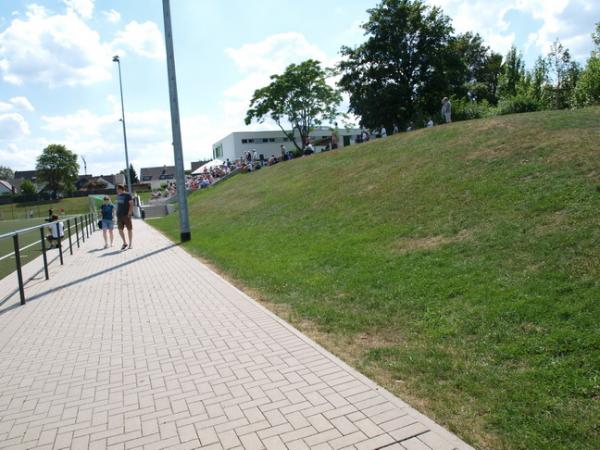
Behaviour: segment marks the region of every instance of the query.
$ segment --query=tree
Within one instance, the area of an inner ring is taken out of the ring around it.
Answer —
[[[596,54],[600,53],[600,23],[599,21],[596,25],[595,31],[592,34],[592,39],[596,47],[594,51]]]
[[[52,192],[55,198],[58,191],[71,189],[78,177],[79,165],[77,162],[77,155],[70,151],[63,145],[55,144],[51,144],[43,150],[42,154],[38,157],[36,168],[39,180],[46,182],[48,187]]]
[[[245,118],[245,123],[249,124],[254,120],[261,123],[270,118],[274,121],[298,150],[302,150],[307,142],[311,130],[325,121],[333,122],[339,114],[338,107],[341,101],[341,94],[327,83],[328,70],[321,68],[320,62],[311,59],[298,64],[292,64],[286,68],[282,75],[272,75],[270,84],[255,91]],[[296,131],[300,137],[300,145],[296,140]]]
[[[502,66],[498,84],[498,97],[504,98],[516,97],[519,85],[523,83],[525,76],[525,66],[523,58],[520,52],[513,46],[509,51]]]
[[[5,180],[11,179],[15,176],[13,170],[8,167],[0,165],[0,179]]]
[[[573,102],[575,106],[586,106],[594,104],[600,104],[600,54],[593,54],[589,59],[585,68],[578,79],[576,87],[574,91],[574,97]]]
[[[130,180],[131,184],[135,184],[139,183],[139,179],[135,170],[132,164],[130,164],[129,168]],[[127,182],[127,173],[126,169],[123,169],[120,173],[124,175]]]
[[[20,190],[22,194],[28,196],[32,196],[36,194],[37,193],[37,189],[35,185],[32,181],[26,179],[21,183]]]
[[[581,71],[578,64],[571,59],[570,51],[562,45],[558,39],[552,44],[548,59],[548,66],[550,70],[550,75],[554,83],[552,95],[552,106],[557,109],[567,108],[572,97]]]
[[[448,94],[449,83],[445,73],[448,63],[448,43],[453,31],[448,17],[437,7],[428,7],[419,0],[383,0],[377,7],[368,10],[369,19],[362,27],[368,37],[366,42],[355,48],[342,47],[341,52],[344,58],[337,67],[341,75],[340,86],[350,94],[350,111],[361,116],[364,124],[370,127],[376,127],[382,124],[389,128],[395,123],[404,126],[420,112],[431,114],[439,110],[441,98]]]
[[[592,52],[590,57],[587,62],[585,69],[581,72],[574,90],[572,102],[575,106],[585,106],[600,103],[600,22],[596,24],[595,32],[591,36],[596,47]]]

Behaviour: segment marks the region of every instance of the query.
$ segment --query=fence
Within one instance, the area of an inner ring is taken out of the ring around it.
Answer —
[[[21,259],[21,253],[26,250],[40,244],[45,280],[49,279],[49,264],[57,259],[64,265],[64,257],[67,251],[71,256],[75,245],[78,249],[83,242],[94,232],[97,227],[94,214],[89,213],[53,222],[43,224],[17,230],[4,234],[0,235],[0,241],[8,240],[12,239],[12,251],[0,257],[0,262],[8,259],[14,256],[21,306],[26,303],[25,292],[24,288],[27,281],[23,279]],[[49,228],[52,232],[52,235],[56,243],[58,251],[58,258],[48,261],[47,249],[46,242],[48,238],[45,234],[44,230]],[[19,237],[26,233],[34,232],[39,228],[39,239],[20,248]],[[63,242],[68,241],[68,247],[63,251]]]

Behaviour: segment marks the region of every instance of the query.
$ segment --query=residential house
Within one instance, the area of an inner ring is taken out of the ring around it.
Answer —
[[[170,183],[175,182],[175,166],[165,166],[142,168],[140,170],[140,183],[150,185],[152,190],[156,190],[161,188],[161,185]]]

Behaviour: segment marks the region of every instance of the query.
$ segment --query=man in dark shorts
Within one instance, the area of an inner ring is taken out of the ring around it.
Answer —
[[[126,192],[124,186],[119,184],[117,187],[117,221],[119,233],[123,242],[121,250],[130,249],[132,248],[132,226],[133,204],[133,199],[130,193]],[[128,230],[129,246],[127,243],[124,232],[125,226]]]

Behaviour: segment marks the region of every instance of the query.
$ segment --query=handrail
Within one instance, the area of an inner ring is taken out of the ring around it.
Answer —
[[[25,283],[31,280],[31,278],[23,282],[23,278],[20,252],[34,246],[40,244],[43,258],[45,278],[49,280],[48,266],[49,264],[46,257],[46,237],[42,229],[55,224],[66,221],[67,225],[66,230],[63,224],[63,232],[61,236],[57,229],[57,245],[59,252],[60,265],[64,265],[62,246],[63,239],[68,235],[69,253],[73,255],[72,229],[75,228],[77,246],[79,249],[79,235],[78,218],[81,232],[81,237],[84,243],[86,235],[89,238],[96,228],[95,213],[88,213],[84,214],[71,216],[65,219],[45,223],[31,227],[21,229],[0,235],[0,240],[12,237],[14,251],[8,254],[0,257],[0,261],[12,256],[15,258],[18,287],[21,305],[25,305],[26,302],[24,288]],[[19,235],[36,229],[40,229],[40,237],[35,241],[21,248],[19,244]],[[70,225],[72,219],[74,222],[74,227]],[[10,293],[9,297],[13,295],[16,291]],[[50,262],[54,262],[55,258]]]
[[[23,229],[18,230],[12,233],[17,233],[22,234],[29,231],[36,229],[36,228],[49,227],[51,223],[56,223],[57,221],[53,222],[50,222],[41,226],[39,226]],[[36,241],[32,243],[23,247],[19,248],[19,252],[20,251],[26,250],[40,243]],[[0,257],[0,261],[1,261],[11,256],[15,255],[15,251],[12,252]],[[69,231],[75,227],[73,226],[69,226],[63,231]],[[8,234],[0,235],[0,241],[3,236],[7,236]],[[64,220],[69,220],[74,217],[70,216],[69,218]],[[77,217],[82,217],[80,216],[74,216]],[[59,221],[64,221],[62,220],[59,219]]]
[[[1,240],[13,237],[16,234],[20,234],[41,228],[46,227],[47,227],[53,222],[48,222],[46,223],[26,228],[16,230],[8,233],[2,234],[0,236],[0,240]],[[75,217],[82,217],[88,214],[79,214],[81,215],[70,216],[66,219],[60,219],[57,221],[62,221]]]

